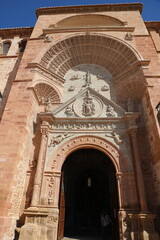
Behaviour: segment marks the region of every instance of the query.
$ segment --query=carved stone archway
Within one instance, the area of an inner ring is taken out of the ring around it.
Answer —
[[[112,161],[114,166],[115,166],[116,172],[117,174],[121,172],[121,166],[123,161],[123,165],[126,165],[125,169],[128,169],[127,162],[120,151],[112,144],[106,140],[102,138],[95,136],[87,135],[89,136],[81,136],[73,138],[67,141],[68,142],[59,147],[54,155],[54,157],[52,161],[52,168],[57,172],[61,171],[61,169],[67,156],[71,154],[72,152],[77,150],[81,148],[94,148],[105,153],[111,160]],[[120,163],[121,160],[121,165]]]
[[[73,36],[64,40],[60,41],[54,45],[45,53],[40,62],[40,66],[41,65],[50,71],[53,72],[59,76],[64,77],[68,70],[77,65],[82,64],[95,64],[103,67],[109,71],[112,75],[114,77],[120,73],[139,60],[141,60],[141,58],[137,52],[130,46],[123,41],[114,37],[97,34],[91,34],[89,35],[81,35]]]

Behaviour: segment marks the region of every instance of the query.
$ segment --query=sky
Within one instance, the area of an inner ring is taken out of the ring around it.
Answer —
[[[138,2],[143,3],[143,9],[142,16],[145,21],[160,21],[160,0],[105,0],[53,0],[0,0],[0,28],[8,28],[34,26],[36,22],[36,16],[35,11],[37,8],[46,7],[62,6],[79,5],[99,4],[120,3],[134,3]]]

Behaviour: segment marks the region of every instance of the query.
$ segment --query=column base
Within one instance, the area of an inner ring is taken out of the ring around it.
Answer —
[[[143,214],[141,213],[132,213],[128,211],[119,211],[119,222],[120,240],[128,239],[126,240],[160,240],[159,234],[155,231],[154,224],[155,215],[148,213]]]
[[[58,219],[59,210],[56,208],[49,209],[43,208],[30,208],[26,210],[25,209],[24,213],[26,216],[25,225],[21,227],[20,232],[19,240],[52,240],[57,239]]]

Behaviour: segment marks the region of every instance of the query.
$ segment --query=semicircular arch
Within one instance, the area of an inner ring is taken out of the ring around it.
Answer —
[[[51,162],[52,166],[50,167],[54,168],[55,173],[56,172],[61,172],[62,167],[67,157],[73,152],[79,149],[86,148],[93,148],[98,150],[106,154],[111,160],[115,168],[116,172],[117,173],[130,171],[130,167],[122,153],[111,143],[108,141],[100,137],[88,135],[89,136],[81,136],[75,137],[69,140],[57,149],[56,153],[54,154],[54,158],[52,158]]]
[[[60,21],[55,24],[55,27],[76,27],[93,26],[123,26],[124,24],[123,22],[118,19],[113,17],[100,14],[81,14],[83,15],[73,16],[69,17],[64,19]]]
[[[46,102],[49,97],[51,101],[53,103],[60,103],[60,97],[57,91],[51,86],[50,85],[43,82],[39,82],[41,83],[37,83],[33,88],[36,96],[40,104]]]
[[[40,64],[51,71],[62,77],[64,77],[68,70],[77,65],[82,64],[95,64],[103,67],[109,71],[112,75],[114,77],[134,63],[141,59],[141,57],[133,47],[123,41],[116,38],[110,36],[97,34],[87,35],[78,34],[69,38],[64,39],[56,43],[51,47],[48,50],[41,59]]]

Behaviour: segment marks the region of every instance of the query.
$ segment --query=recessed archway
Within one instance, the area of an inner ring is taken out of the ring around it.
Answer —
[[[110,36],[98,35],[92,34],[94,35],[79,35],[71,37],[57,43],[53,46],[45,53],[40,62],[41,65],[46,68],[63,78],[67,71],[73,67],[80,64],[95,64],[105,68],[110,72],[113,77],[117,76],[121,72],[125,70],[131,65],[133,64],[141,58],[137,52],[130,46],[124,42],[116,38]]]
[[[62,236],[64,230],[64,237],[76,237],[84,238],[82,237],[99,238],[101,235],[101,220],[100,218],[102,210],[106,209],[111,218],[114,225],[114,232],[111,226],[111,233],[112,239],[118,239],[118,222],[117,218],[118,204],[118,197],[116,177],[115,175],[116,171],[114,166],[112,162],[108,156],[102,152],[93,148],[83,148],[75,151],[68,156],[63,165],[62,169],[63,177],[61,185],[60,200],[60,213],[59,236],[59,240]]]

